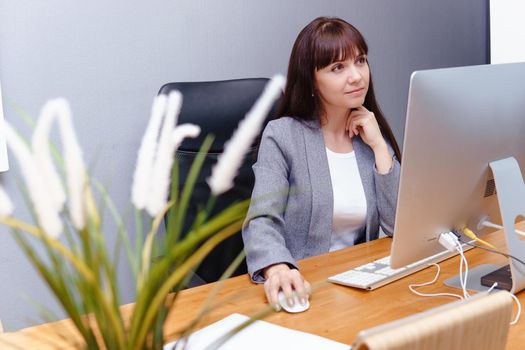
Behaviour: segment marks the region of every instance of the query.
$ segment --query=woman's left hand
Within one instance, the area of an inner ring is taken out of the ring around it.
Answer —
[[[350,138],[356,135],[360,135],[361,139],[375,151],[380,148],[385,148],[386,144],[374,114],[366,109],[363,105],[351,111],[346,123],[346,129],[349,133]]]
[[[371,148],[374,153],[377,172],[383,174],[387,174],[391,169],[393,160],[389,152],[387,144],[381,132],[374,114],[362,106],[361,106],[351,111],[346,123],[346,129],[349,133],[350,138],[356,135],[360,135],[361,139]]]

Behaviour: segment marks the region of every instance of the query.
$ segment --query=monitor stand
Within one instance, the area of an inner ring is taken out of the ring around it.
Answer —
[[[494,176],[499,206],[504,229],[503,230],[508,254],[513,256],[521,260],[525,260],[525,241],[520,240],[515,232],[515,220],[520,215],[525,215],[525,186],[519,165],[515,158],[512,157],[492,162],[489,164]],[[506,289],[505,286],[510,287],[509,291],[515,294],[525,288],[525,266],[509,257],[510,274],[508,273],[509,269],[504,266],[490,265],[480,265],[468,271],[467,289],[482,291],[490,288],[481,284],[482,277],[486,282],[499,279],[505,285],[498,284],[502,289]],[[457,288],[461,288],[458,275],[445,281],[446,285]]]

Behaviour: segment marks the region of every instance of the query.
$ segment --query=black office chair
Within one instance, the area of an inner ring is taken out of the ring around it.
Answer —
[[[168,83],[161,87],[159,94],[168,94],[173,90],[179,90],[183,96],[183,102],[178,123],[191,123],[201,126],[201,133],[199,137],[194,139],[189,138],[184,140],[176,153],[176,157],[179,164],[180,183],[183,184],[191,165],[201,146],[203,141],[208,134],[213,134],[215,138],[200,173],[191,198],[184,226],[183,232],[187,232],[196,215],[198,207],[205,205],[210,193],[208,185],[205,180],[210,176],[212,166],[216,163],[218,155],[223,151],[225,142],[229,140],[233,132],[260,95],[269,79],[263,78],[253,78],[221,81],[199,82],[180,82]],[[204,260],[198,268],[190,286],[211,282],[218,280],[223,273],[243,248],[242,236],[239,232],[217,246]],[[251,167],[257,156],[257,140],[248,153],[234,181],[234,187],[217,199],[212,215],[220,211],[232,203],[250,197],[254,182],[254,176]],[[239,275],[247,272],[246,262],[244,260],[233,275]],[[265,125],[275,113],[276,103],[266,119]]]

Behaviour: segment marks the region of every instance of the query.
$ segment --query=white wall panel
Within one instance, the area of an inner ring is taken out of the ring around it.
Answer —
[[[502,63],[521,62],[525,61],[525,0],[490,0],[490,63]]]

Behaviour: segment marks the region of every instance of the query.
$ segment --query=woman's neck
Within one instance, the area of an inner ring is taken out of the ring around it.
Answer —
[[[323,134],[325,145],[328,148],[332,151],[339,153],[344,153],[351,152],[353,149],[351,140],[348,133],[346,130],[346,124],[349,111],[341,111],[343,112],[328,114],[330,115],[325,114],[322,120],[321,126]]]
[[[329,110],[322,114],[321,119],[321,125],[323,130],[331,134],[341,134],[345,133],[346,124],[348,117],[350,113],[350,110],[344,109],[339,109],[335,110],[331,109],[333,110]]]

